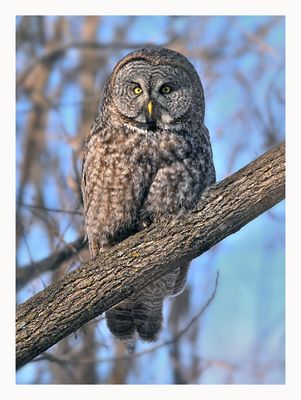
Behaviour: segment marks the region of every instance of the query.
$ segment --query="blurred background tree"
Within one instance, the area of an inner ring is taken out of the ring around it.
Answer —
[[[17,84],[16,133],[16,179],[17,222],[16,226],[17,304],[21,303],[89,258],[84,242],[84,225],[79,184],[84,142],[96,113],[104,85],[115,63],[131,50],[151,45],[168,47],[184,54],[194,64],[203,82],[206,101],[206,124],[210,131],[218,182],[284,139],[285,120],[284,77],[285,57],[284,40],[285,18],[276,16],[213,16],[19,16],[16,20],[16,80]],[[100,383],[162,383],[218,384],[229,383],[284,383],[284,206],[282,202],[191,263],[187,289],[179,296],[164,304],[165,325],[156,344],[139,343],[135,354],[128,356],[124,347],[109,334],[102,316],[90,322],[76,333],[58,343],[46,353],[24,367],[17,374],[17,383]],[[214,297],[205,312],[200,312],[213,292]],[[219,273],[219,284],[215,286],[217,269]]]

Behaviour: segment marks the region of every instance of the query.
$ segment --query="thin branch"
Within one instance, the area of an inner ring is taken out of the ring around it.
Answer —
[[[17,85],[20,85],[37,64],[44,63],[55,62],[59,58],[63,56],[68,50],[73,49],[83,49],[106,50],[111,50],[134,49],[138,49],[142,48],[153,47],[152,43],[127,43],[113,42],[105,44],[104,43],[94,42],[93,41],[83,42],[72,41],[72,42],[57,46],[43,53],[32,62],[21,74],[17,79]],[[157,47],[163,47],[169,44],[165,44]],[[171,39],[174,40],[175,38]]]
[[[95,259],[83,264],[18,307],[16,332],[17,336],[17,368],[22,366],[89,321],[135,293],[141,291],[148,285],[174,269],[197,257],[228,236],[236,232],[249,222],[285,198],[285,147],[282,143],[224,180],[212,186],[204,192],[197,206],[191,211],[175,217],[165,218],[108,250]]]
[[[78,239],[71,243],[69,243],[63,248],[53,253],[49,256],[39,261],[24,266],[17,269],[16,278],[16,285],[18,291],[23,288],[26,284],[36,276],[40,276],[43,272],[53,271],[59,268],[60,265],[64,262],[66,262],[76,255],[79,251],[85,247],[84,238],[82,235]]]
[[[67,210],[55,208],[53,208],[41,206],[30,204],[23,203],[19,203],[19,206],[26,208],[36,209],[45,211],[50,212],[60,213],[73,214],[82,216],[83,214],[83,212],[75,210]]]

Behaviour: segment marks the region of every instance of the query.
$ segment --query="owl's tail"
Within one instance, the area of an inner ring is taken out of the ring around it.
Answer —
[[[156,340],[162,325],[162,317],[163,299],[153,298],[149,299],[148,296],[143,295],[131,303],[129,298],[126,302],[123,302],[106,312],[106,319],[107,325],[112,334],[123,342],[131,353],[134,349],[136,331],[140,338],[140,339],[147,342]]]
[[[149,299],[148,296],[143,295],[131,303],[130,299],[119,304],[106,312],[106,320],[108,328],[114,336],[123,341],[128,349],[131,350],[134,345],[136,331],[142,341],[155,341],[162,326],[162,318],[163,299]]]
[[[131,297],[115,306],[106,312],[106,319],[108,327],[112,334],[124,342],[129,349],[133,346],[136,331],[142,341],[155,341],[161,329],[163,317],[163,302],[165,297],[179,294],[183,289],[187,277],[188,264],[185,265],[166,275],[144,288],[136,297]]]
[[[156,340],[162,326],[163,314],[163,302],[166,297],[179,294],[184,288],[186,281],[189,263],[187,263],[166,275],[144,288],[136,300],[132,313],[136,330],[140,338],[145,341],[152,341]]]
[[[149,301],[144,297],[139,299],[141,300],[136,303],[133,312],[134,325],[139,336],[141,340],[149,342],[156,340],[159,333],[162,325],[163,315],[162,308],[163,310],[163,299],[153,299]]]
[[[133,339],[135,332],[135,327],[133,318],[132,314],[133,304],[128,298],[127,300],[120,303],[114,307],[110,309],[105,313],[107,325],[112,334],[121,340],[125,342],[131,341]]]

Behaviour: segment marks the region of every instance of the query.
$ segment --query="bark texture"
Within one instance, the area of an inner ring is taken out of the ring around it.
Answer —
[[[126,298],[134,292],[141,290],[150,283],[184,262],[189,261],[200,255],[229,235],[234,233],[249,222],[285,198],[285,147],[282,143],[229,177],[214,185],[204,192],[196,208],[189,213],[165,219],[132,236],[95,259],[83,264],[77,269],[51,285],[21,305],[17,309],[16,338],[16,346],[17,368],[22,366],[47,349],[92,319]]]

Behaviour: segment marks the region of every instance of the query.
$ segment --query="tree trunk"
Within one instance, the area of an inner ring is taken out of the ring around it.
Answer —
[[[178,266],[197,257],[228,236],[236,232],[249,222],[282,200],[285,195],[285,147],[282,143],[229,177],[214,185],[204,192],[196,208],[188,213],[167,218],[132,236],[102,254],[96,259],[83,264],[76,270],[68,274],[61,280],[54,283],[18,307],[16,332],[17,336],[17,368],[22,366],[47,349],[92,319],[126,298],[135,291],[139,291],[152,282]]]

